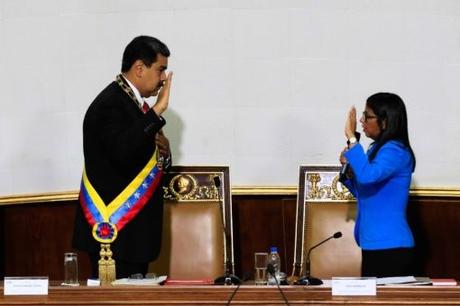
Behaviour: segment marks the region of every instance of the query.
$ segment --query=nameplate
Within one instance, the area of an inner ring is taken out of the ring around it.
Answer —
[[[345,277],[332,277],[332,295],[345,296],[376,296],[376,278],[367,278]]]
[[[100,286],[100,280],[98,279],[87,279],[87,286]]]
[[[48,295],[48,291],[49,281],[48,277],[4,277],[4,295]]]

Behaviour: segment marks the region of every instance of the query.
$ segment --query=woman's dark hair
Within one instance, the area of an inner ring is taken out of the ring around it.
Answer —
[[[374,159],[379,150],[387,141],[396,140],[400,142],[405,146],[406,146],[413,158],[413,170],[414,172],[416,162],[415,155],[410,145],[408,133],[408,124],[406,108],[402,99],[398,95],[391,93],[377,93],[367,98],[366,105],[373,111],[377,117],[377,122],[380,128],[381,132],[373,144],[375,147],[369,156],[370,161]]]
[[[123,54],[122,64],[121,71],[126,72],[130,69],[136,60],[141,60],[149,68],[157,59],[157,55],[160,54],[166,57],[170,57],[170,52],[168,48],[164,43],[157,39],[153,37],[147,36],[138,36],[131,41],[126,47]]]

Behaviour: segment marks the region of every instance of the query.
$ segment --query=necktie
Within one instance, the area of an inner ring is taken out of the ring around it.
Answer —
[[[148,104],[144,101],[142,107],[143,112],[146,113],[147,113],[150,108]]]

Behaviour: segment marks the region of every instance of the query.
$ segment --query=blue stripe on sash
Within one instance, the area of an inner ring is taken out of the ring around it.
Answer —
[[[94,219],[95,223],[99,223],[104,221],[103,217],[102,216],[89,195],[88,191],[82,182],[82,188],[84,200],[86,202],[86,206],[87,208],[90,212]]]

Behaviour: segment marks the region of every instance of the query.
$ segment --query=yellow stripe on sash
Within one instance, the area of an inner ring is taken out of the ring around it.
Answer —
[[[102,219],[107,221],[109,216],[107,213],[107,208],[101,198],[92,185],[87,177],[86,173],[86,169],[84,166],[83,173],[83,178],[84,184],[88,193],[91,198],[97,209],[101,215]]]
[[[157,163],[157,149],[156,149],[150,160],[137,176],[131,182],[107,207],[107,215],[110,216],[121,206],[122,206],[125,202],[142,183]]]
[[[83,181],[87,191],[89,195],[96,207],[104,221],[109,222],[109,217],[121,206],[125,203],[125,202],[142,183],[152,170],[155,166],[157,162],[157,149],[156,149],[150,160],[142,170],[120,194],[106,206],[103,201],[90,182],[86,174],[86,170],[84,166],[83,173]]]

